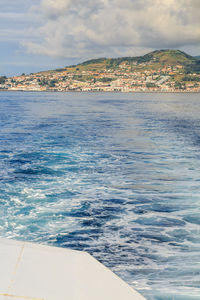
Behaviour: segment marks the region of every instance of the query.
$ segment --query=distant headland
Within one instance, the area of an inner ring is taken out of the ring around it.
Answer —
[[[60,69],[45,71],[31,74],[11,77],[8,78],[4,76],[0,76],[0,90],[17,91],[98,91],[145,92],[185,92],[200,92],[200,57],[193,57],[179,50],[157,50],[143,56],[133,57],[107,58],[91,59],[80,64],[68,66]]]

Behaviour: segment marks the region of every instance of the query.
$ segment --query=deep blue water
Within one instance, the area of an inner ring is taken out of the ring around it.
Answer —
[[[87,251],[119,275],[148,299],[167,300],[186,300],[200,299],[200,94],[164,94],[88,93],[22,93],[0,92],[0,236]]]

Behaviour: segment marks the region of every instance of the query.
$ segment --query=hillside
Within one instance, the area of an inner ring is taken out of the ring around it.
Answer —
[[[185,53],[179,50],[171,50],[157,50],[142,56],[134,57],[104,58],[92,59],[76,65],[69,66],[59,69],[46,71],[27,75],[17,76],[6,80],[2,76],[2,84],[0,81],[0,88],[11,90],[36,90],[75,91],[200,91],[200,60]]]
[[[149,67],[150,68],[157,69],[165,65],[169,65],[171,66],[179,64],[186,68],[186,67],[195,65],[198,63],[198,59],[187,54],[179,50],[157,50],[143,56],[133,57],[110,58],[102,58],[89,60],[82,63],[77,66],[89,69],[92,67],[99,68],[101,68],[100,69],[105,67],[110,68],[115,68],[121,65],[122,64],[133,65],[131,64],[143,65],[144,63],[148,63]]]
[[[95,71],[100,72],[107,69],[115,70],[124,66],[131,67],[131,70],[159,70],[165,66],[169,66],[173,67],[177,65],[182,66],[184,73],[190,73],[195,72],[200,73],[200,60],[185,53],[179,50],[157,50],[143,56],[133,57],[108,58],[91,59],[75,66],[65,67],[78,71],[77,68],[81,71],[88,71],[92,70]]]

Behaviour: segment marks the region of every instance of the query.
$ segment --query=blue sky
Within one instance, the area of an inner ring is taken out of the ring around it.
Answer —
[[[90,0],[0,0],[1,7],[0,16],[0,47],[1,51],[0,62],[0,74],[8,76],[12,75],[56,68],[80,62],[91,58],[129,56],[141,55],[156,49],[162,49],[171,48],[183,50],[192,55],[200,55],[200,0]]]

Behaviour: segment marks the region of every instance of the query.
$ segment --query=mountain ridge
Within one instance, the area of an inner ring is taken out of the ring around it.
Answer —
[[[130,57],[104,58],[90,59],[76,65],[67,66],[59,69],[44,71],[27,75],[24,74],[6,79],[4,76],[0,82],[0,89],[15,90],[60,91],[128,91],[126,92],[136,91],[200,91],[200,60],[180,50],[166,49],[162,50],[156,50],[142,56]]]
[[[195,57],[188,54],[180,50],[168,49],[164,49],[162,50],[155,50],[151,52],[141,56],[133,56],[112,58],[108,58],[104,57],[100,58],[87,60],[83,62],[76,65],[77,66],[93,64],[100,63],[107,61],[108,64],[113,64],[118,65],[123,62],[127,61],[128,62],[135,62],[139,63],[148,62],[154,59],[156,63],[157,62],[170,63],[174,63],[189,64],[198,62],[198,57]]]

